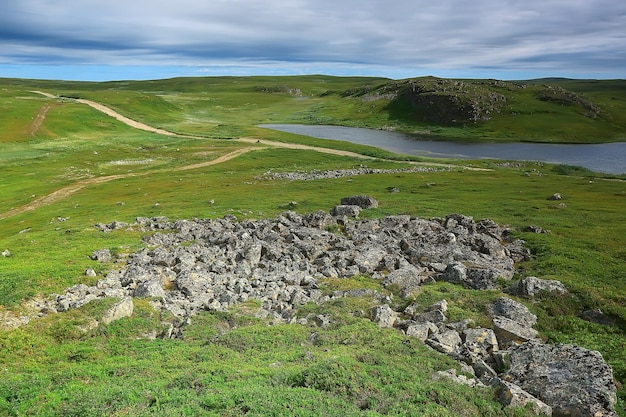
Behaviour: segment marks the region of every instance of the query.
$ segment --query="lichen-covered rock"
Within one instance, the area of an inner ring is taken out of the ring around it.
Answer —
[[[104,324],[109,324],[112,322],[132,315],[134,309],[134,305],[131,297],[125,297],[114,305],[108,310],[104,314],[101,320]]]
[[[521,324],[508,318],[501,316],[493,317],[493,330],[496,336],[499,346],[505,348],[532,340],[536,339],[538,335],[538,332],[532,328]]]
[[[372,321],[376,323],[381,327],[386,328],[391,328],[394,324],[397,319],[397,314],[389,305],[386,304],[374,307],[371,312]]]
[[[356,205],[362,208],[362,209],[377,208],[379,204],[377,200],[370,196],[364,195],[354,195],[356,196],[345,197],[341,199],[341,205]]]
[[[510,354],[510,368],[502,378],[515,384],[552,407],[554,416],[582,417],[593,416],[617,416],[614,409],[616,398],[616,389],[611,368],[604,360],[599,352],[572,345],[550,345],[533,342],[527,342],[511,349]]]
[[[450,380],[458,384],[465,385],[471,387],[484,387],[484,384],[477,380],[473,378],[469,378],[464,375],[457,375],[456,370],[454,369],[450,369],[445,371],[438,371],[433,378],[435,380]]]
[[[427,344],[434,349],[442,353],[449,354],[453,353],[458,349],[462,342],[461,338],[458,332],[454,330],[448,330],[441,333],[437,333],[425,341]]]
[[[438,327],[434,323],[428,322],[423,323],[411,322],[406,327],[405,333],[408,336],[414,337],[422,341],[426,341],[431,335],[438,332]]]
[[[464,346],[472,353],[482,358],[486,357],[494,352],[499,350],[498,342],[495,334],[492,329],[480,328],[472,328],[462,331],[462,337]]]
[[[94,251],[91,256],[90,254],[90,259],[104,263],[109,262],[112,260],[112,256],[111,252],[107,249],[101,249]]]
[[[505,317],[527,327],[531,327],[535,325],[537,321],[537,316],[530,312],[526,306],[514,300],[502,296],[489,306],[489,311],[492,318],[499,316]]]
[[[383,285],[386,287],[393,286],[397,286],[400,290],[403,296],[406,296],[418,289],[424,280],[425,276],[423,269],[410,264],[389,273],[387,277],[383,281]]]
[[[469,266],[464,262],[453,262],[447,265],[446,270],[439,276],[442,280],[462,285],[467,288],[480,290],[495,289],[499,289],[499,279],[510,280],[513,276],[514,272],[512,263],[506,266],[493,261],[495,258],[490,258],[493,262],[483,262],[479,264],[471,262]]]
[[[499,399],[502,404],[509,407],[527,407],[529,404],[535,414],[539,415],[552,416],[553,412],[551,407],[522,389],[518,386],[512,383],[502,380],[498,378],[495,384]]]
[[[544,292],[551,294],[562,295],[568,294],[568,291],[560,281],[556,280],[545,280],[534,277],[526,277],[506,288],[504,291],[510,294],[519,296],[532,297]]]
[[[343,216],[352,217],[358,217],[362,209],[359,205],[336,205],[330,212],[331,215],[337,217]]]
[[[455,214],[439,219],[426,220],[404,215],[359,221],[343,217],[336,219],[327,213],[319,212],[303,215],[287,210],[273,219],[238,221],[233,215],[219,219],[199,219],[170,221],[166,218],[140,218],[126,228],[155,232],[145,236],[144,240],[149,247],[126,256],[126,265],[111,271],[95,285],[75,287],[51,301],[51,309],[62,311],[80,306],[96,298],[133,296],[155,298],[161,308],[170,312],[183,324],[189,316],[204,310],[224,310],[236,303],[252,299],[259,300],[273,320],[281,318],[286,322],[292,322],[299,305],[309,302],[322,303],[346,294],[323,295],[316,284],[321,277],[341,278],[364,274],[382,280],[386,286],[398,286],[402,295],[407,295],[446,270],[446,265],[460,265],[474,288],[490,288],[496,286],[498,277],[507,277],[515,267],[506,229],[489,220],[475,221],[471,217]],[[423,313],[404,313],[413,321],[444,323],[444,305]],[[120,224],[102,225],[99,230],[111,230]],[[390,303],[374,293],[380,303]],[[352,209],[358,211],[362,208],[355,204]],[[359,199],[364,201],[373,204],[368,198]]]

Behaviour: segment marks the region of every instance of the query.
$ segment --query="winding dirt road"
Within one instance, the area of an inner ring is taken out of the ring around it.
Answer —
[[[309,150],[328,154],[373,160],[377,158],[348,151],[299,144],[279,142],[252,138],[239,138],[236,142],[251,143],[264,146],[258,146],[241,148],[212,160],[200,163],[175,168],[155,170],[146,172],[113,175],[87,179],[83,180],[57,190],[47,195],[40,197],[25,205],[0,214],[0,220],[5,219],[26,212],[35,210],[40,207],[51,204],[64,199],[90,185],[105,183],[111,181],[131,177],[145,176],[156,173],[183,171],[201,168],[222,163],[254,150],[264,149],[268,146],[300,150]],[[122,115],[110,108],[99,103],[84,99],[73,99],[79,103],[85,104],[114,118],[119,121],[137,129],[168,136],[183,137],[187,136],[150,126],[134,120]],[[424,165],[460,168],[474,170],[486,170],[477,168],[462,167],[446,164],[394,161],[416,165]],[[55,95],[41,91],[33,90],[32,92],[53,99],[58,99]],[[45,118],[45,112],[41,112]]]
[[[72,99],[73,101],[87,105],[114,118],[119,121],[131,127],[150,132],[168,136],[181,136],[177,134],[166,130],[153,127],[134,120],[122,115],[114,110],[106,106],[99,103],[84,99]],[[36,90],[30,91],[56,100],[58,97],[52,94]]]
[[[0,214],[0,220],[30,211],[33,211],[40,207],[51,204],[64,199],[90,185],[105,183],[111,181],[125,178],[146,176],[157,173],[168,172],[175,172],[201,168],[222,163],[248,152],[261,149],[257,147],[249,147],[245,148],[241,148],[212,160],[196,164],[176,168],[155,170],[139,173],[133,173],[113,175],[93,178],[82,180],[68,186],[59,189],[47,195],[40,197],[25,205]]]

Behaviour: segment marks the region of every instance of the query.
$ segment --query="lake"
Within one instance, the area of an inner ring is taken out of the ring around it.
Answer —
[[[626,174],[626,142],[602,144],[556,144],[534,143],[469,143],[454,141],[438,141],[421,139],[396,132],[370,129],[323,125],[269,124],[264,124],[260,127],[319,138],[344,141],[381,148],[396,153],[435,158],[484,159],[522,160],[581,166],[597,172],[613,174]]]

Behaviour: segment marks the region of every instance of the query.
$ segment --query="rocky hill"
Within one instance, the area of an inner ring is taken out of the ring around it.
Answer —
[[[390,100],[392,107],[409,106],[411,115],[416,121],[429,122],[444,125],[458,125],[473,124],[487,121],[499,114],[515,115],[511,105],[520,101],[520,95],[531,101],[538,101],[560,106],[570,106],[577,109],[585,117],[596,118],[602,110],[590,100],[576,93],[559,86],[545,85],[533,85],[517,82],[494,80],[465,80],[424,77],[390,82],[380,86],[349,90],[343,93],[343,97],[358,97],[366,101],[385,99]]]

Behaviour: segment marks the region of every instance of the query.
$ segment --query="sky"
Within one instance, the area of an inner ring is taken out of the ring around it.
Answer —
[[[2,0],[0,4],[0,77],[98,81],[154,79],[182,76],[239,75],[291,75],[312,74],[378,76],[398,79],[429,75],[458,78],[524,79],[550,77],[611,79],[626,78],[626,0],[242,0]]]

